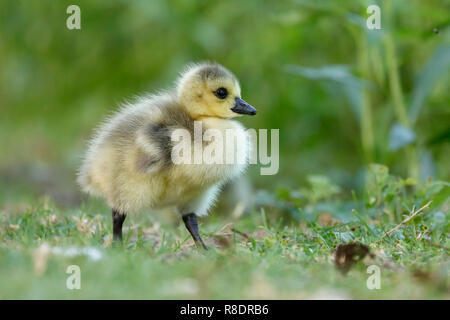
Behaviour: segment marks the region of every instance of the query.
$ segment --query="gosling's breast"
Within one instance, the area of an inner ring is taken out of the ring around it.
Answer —
[[[174,164],[172,171],[177,180],[183,181],[191,189],[201,188],[225,181],[234,178],[243,172],[247,166],[249,153],[249,139],[248,134],[242,125],[233,121],[213,118],[201,119],[202,130],[203,129],[201,137],[196,137],[189,142],[191,146],[187,148],[191,151],[190,156],[181,163]]]

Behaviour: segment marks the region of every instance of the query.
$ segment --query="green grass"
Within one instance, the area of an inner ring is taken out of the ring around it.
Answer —
[[[291,190],[280,190],[276,197],[278,205],[266,205],[235,220],[213,213],[207,218],[201,219],[200,226],[204,238],[211,249],[207,252],[195,248],[184,226],[148,214],[127,218],[123,248],[111,246],[111,218],[108,209],[92,201],[81,208],[61,209],[44,199],[30,200],[28,210],[23,203],[4,208],[0,217],[0,299],[81,299],[85,298],[112,299],[240,299],[245,298],[288,299],[338,298],[361,299],[383,299],[450,298],[448,275],[450,264],[448,257],[449,245],[448,184],[430,181],[411,190],[401,186],[405,180],[390,176],[384,167],[373,166],[366,188],[371,192],[348,201],[326,178],[311,177],[311,185],[299,192]],[[370,255],[352,265],[346,274],[336,267],[334,257],[337,245],[357,242],[370,247]],[[66,289],[66,270],[69,265],[78,265],[81,270],[81,290]],[[381,271],[381,290],[369,290],[366,285],[368,265],[378,265]],[[416,211],[431,200],[432,204],[389,236],[384,234],[399,224],[415,207]],[[100,255],[98,260],[91,259],[85,254],[70,256],[73,247],[95,249]],[[292,208],[299,211],[300,219],[292,218]]]

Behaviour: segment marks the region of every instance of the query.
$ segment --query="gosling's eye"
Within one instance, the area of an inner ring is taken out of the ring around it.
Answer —
[[[227,97],[228,93],[227,89],[226,89],[222,87],[218,89],[213,93],[220,99],[225,99]]]

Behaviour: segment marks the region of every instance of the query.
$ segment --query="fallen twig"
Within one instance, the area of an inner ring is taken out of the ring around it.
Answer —
[[[251,238],[246,234],[234,228],[231,228],[231,232],[232,231],[242,236],[248,240]]]
[[[413,207],[413,208],[410,215],[404,220],[399,224],[392,229],[386,233],[384,234],[382,238],[386,236],[386,235],[389,236],[395,231],[401,227],[402,225],[406,223],[412,219],[417,215],[420,213],[429,206],[432,202],[433,201],[429,201],[429,202],[419,209],[420,210],[415,211],[415,207]]]
[[[439,244],[434,243],[429,240],[427,240],[425,241],[429,244],[428,245],[438,248],[443,249],[449,252],[450,252],[450,248]]]

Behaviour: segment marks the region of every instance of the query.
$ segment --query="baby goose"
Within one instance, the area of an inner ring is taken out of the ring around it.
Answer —
[[[145,209],[153,209],[172,208],[181,215],[186,227],[192,236],[196,244],[207,248],[199,234],[197,220],[197,216],[204,216],[214,201],[222,185],[229,180],[238,176],[244,171],[247,161],[236,163],[175,163],[172,158],[172,152],[174,147],[173,134],[177,129],[183,129],[195,135],[195,121],[201,121],[201,135],[209,128],[224,132],[229,129],[238,129],[237,138],[244,142],[245,159],[248,159],[247,134],[240,123],[230,119],[243,114],[254,115],[257,110],[241,99],[241,88],[236,77],[227,69],[216,63],[201,63],[189,65],[176,82],[174,90],[141,98],[134,104],[127,104],[118,112],[100,126],[91,142],[78,175],[78,181],[84,192],[104,198],[112,209],[113,235],[114,240],[122,240],[122,225],[127,215]],[[204,139],[184,141],[193,145],[189,150],[207,145]]]

